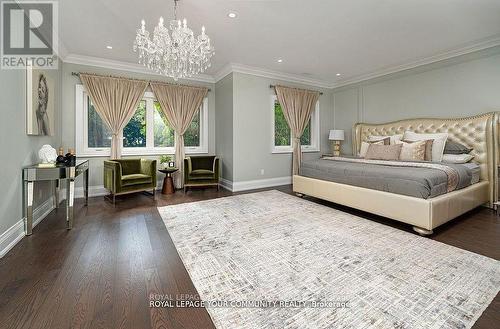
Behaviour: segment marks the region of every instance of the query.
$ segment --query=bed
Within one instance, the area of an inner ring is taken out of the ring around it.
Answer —
[[[481,205],[492,207],[497,198],[497,187],[498,175],[496,170],[498,161],[497,128],[497,113],[489,113],[472,117],[453,119],[412,119],[380,124],[357,123],[353,129],[353,154],[358,154],[362,142],[367,140],[370,135],[386,136],[398,134],[402,134],[407,130],[419,133],[432,133],[447,132],[450,140],[471,146],[474,165],[456,165],[435,163],[418,165],[410,164],[406,166],[371,163],[359,159],[341,158],[321,159],[302,163],[301,174],[293,176],[293,191],[299,195],[308,195],[376,214],[412,225],[415,231],[422,235],[433,234],[433,229],[460,215]],[[450,186],[450,171],[456,175],[456,185]],[[472,176],[479,174],[479,179]]]
[[[480,168],[478,164],[472,163],[462,164],[414,162],[366,160],[347,157],[322,157],[324,158],[303,161],[300,170],[301,176],[383,191],[425,199],[436,197],[440,195],[464,188],[480,181]]]

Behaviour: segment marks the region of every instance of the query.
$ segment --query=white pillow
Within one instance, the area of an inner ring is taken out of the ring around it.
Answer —
[[[384,143],[383,141],[380,141],[371,143],[363,142],[361,143],[361,147],[358,156],[359,154],[359,157],[363,158],[365,157],[369,147],[372,144],[380,145],[384,145]]]
[[[433,140],[432,149],[432,162],[441,162],[443,157],[444,148],[448,137],[448,133],[421,134],[409,131],[404,132],[403,141],[410,141],[412,142],[424,140]]]
[[[390,143],[391,145],[396,144],[397,141],[401,141],[403,137],[403,134],[398,134],[396,135],[386,135],[388,136],[372,135],[368,136],[368,141],[372,142],[373,141],[379,141],[384,139],[388,137],[390,137]]]
[[[464,164],[470,161],[474,158],[474,156],[470,154],[444,154],[443,157],[442,161],[446,163]]]

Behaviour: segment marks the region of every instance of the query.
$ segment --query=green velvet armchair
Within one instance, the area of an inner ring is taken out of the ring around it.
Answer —
[[[220,160],[215,156],[196,156],[194,157],[186,157],[184,160],[184,192],[186,192],[189,187],[198,186],[216,186],[218,191],[219,189]]]
[[[142,159],[120,159],[118,160],[108,160],[104,161],[104,187],[109,190],[114,204],[116,195],[145,191],[151,191],[154,199],[155,191],[157,185],[156,160]]]

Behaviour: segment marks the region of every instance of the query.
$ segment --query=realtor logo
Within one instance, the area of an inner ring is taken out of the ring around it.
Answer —
[[[28,66],[32,66],[38,68],[53,69],[57,69],[58,62],[57,53],[58,3],[55,1],[1,1],[1,16],[2,20],[1,29],[1,69],[23,69]]]

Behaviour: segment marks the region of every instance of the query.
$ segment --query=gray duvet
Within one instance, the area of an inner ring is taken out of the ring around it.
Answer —
[[[407,167],[399,167],[365,163],[347,162],[322,159],[302,161],[300,171],[300,175],[307,177],[367,188],[426,199],[447,193],[448,178],[446,172],[437,169],[429,168]],[[460,164],[444,164],[453,168],[458,172],[459,180],[456,189],[460,189],[471,185],[472,175],[472,169]]]

